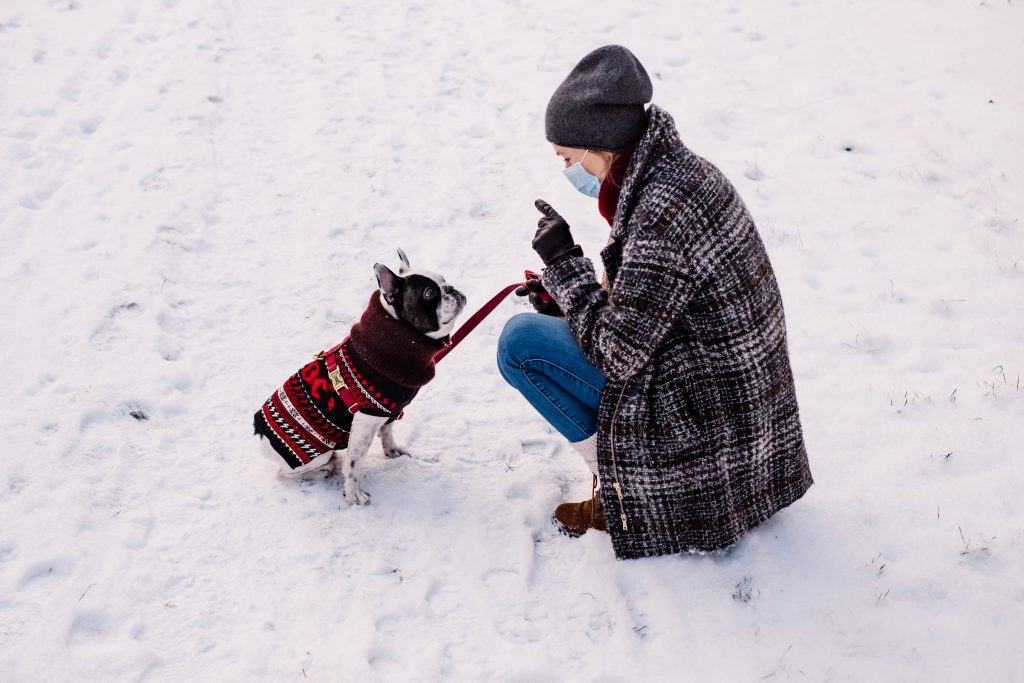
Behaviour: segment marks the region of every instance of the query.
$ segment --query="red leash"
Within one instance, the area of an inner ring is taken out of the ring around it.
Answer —
[[[504,287],[477,311],[451,336],[448,344],[432,357],[435,365],[448,354],[492,312],[510,292],[519,287],[525,286],[525,282],[518,282]],[[525,276],[527,280],[538,279],[539,275],[531,271],[526,271]],[[546,294],[541,294],[542,297],[550,297]]]
[[[468,319],[464,325],[451,336],[448,343],[432,357],[436,364],[452,350],[495,309],[508,294],[526,283],[514,283],[503,288]],[[338,365],[338,353],[348,338],[326,352],[322,351],[314,356],[314,360],[324,359],[326,365],[329,379],[335,390],[349,411],[353,414],[359,412],[360,406],[355,394],[345,383]],[[539,275],[531,271],[525,271],[526,280],[539,279]],[[541,292],[540,297],[550,300],[550,295]]]

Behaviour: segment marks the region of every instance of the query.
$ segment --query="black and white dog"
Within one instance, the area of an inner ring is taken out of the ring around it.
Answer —
[[[387,458],[409,454],[394,439],[392,425],[420,389],[435,376],[433,356],[446,345],[456,318],[465,307],[466,297],[435,272],[412,269],[404,252],[398,249],[401,266],[397,275],[379,262],[374,267],[379,289],[371,295],[369,305],[343,342],[326,353],[322,352],[275,391],[254,416],[254,429],[261,438],[261,452],[280,467],[280,477],[303,478],[326,476],[334,469],[336,454],[341,464],[345,498],[349,503],[368,504],[370,495],[360,488],[360,462],[378,434]]]

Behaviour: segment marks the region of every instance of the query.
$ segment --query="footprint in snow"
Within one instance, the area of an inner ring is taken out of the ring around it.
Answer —
[[[49,9],[58,12],[78,11],[81,7],[81,3],[74,0],[51,0],[48,4]]]
[[[750,165],[744,173],[745,177],[756,182],[762,181],[765,177],[765,174],[758,164]]]
[[[531,493],[530,486],[524,482],[516,482],[507,488],[505,495],[507,500],[524,500],[529,498]]]
[[[161,168],[143,177],[139,181],[139,185],[143,191],[149,192],[163,190],[170,184],[167,178],[162,174],[163,168]]]
[[[128,302],[112,308],[90,336],[90,341],[96,350],[107,351],[127,339],[128,335],[123,328],[123,323],[137,318],[143,311],[142,307],[134,302]]]
[[[117,623],[108,615],[104,612],[99,610],[89,610],[78,614],[70,623],[67,630],[66,641],[70,646],[93,646],[97,640],[104,638],[112,632],[116,631]]]
[[[35,383],[25,389],[25,395],[34,396],[38,394],[42,391],[50,387],[56,380],[56,376],[48,373],[45,373],[36,379]]]
[[[57,556],[34,562],[25,570],[17,583],[17,590],[19,591],[63,581],[71,572],[74,567],[74,562],[72,558],[65,556]]]
[[[33,192],[22,197],[18,204],[22,207],[31,210],[39,210],[56,192],[60,188],[61,184],[56,181],[50,181],[41,186]]]
[[[136,551],[144,549],[148,544],[150,536],[155,525],[155,519],[147,513],[139,513],[137,514],[121,515],[117,516],[117,531],[121,544],[128,550]]]
[[[16,559],[18,550],[18,544],[5,542],[6,543],[0,543],[0,564],[2,564]]]
[[[99,127],[102,122],[102,118],[97,116],[92,116],[78,121],[78,128],[84,136],[91,136]]]

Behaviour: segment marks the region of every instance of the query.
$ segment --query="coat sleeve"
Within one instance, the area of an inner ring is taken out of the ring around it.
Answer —
[[[545,287],[559,304],[574,335],[588,360],[612,381],[623,381],[633,376],[648,364],[668,334],[683,314],[696,290],[701,277],[697,267],[690,259],[691,241],[698,218],[678,206],[653,216],[637,210],[631,221],[623,247],[622,262],[616,275],[611,298],[597,280],[591,260],[583,257],[570,257],[544,270]]]

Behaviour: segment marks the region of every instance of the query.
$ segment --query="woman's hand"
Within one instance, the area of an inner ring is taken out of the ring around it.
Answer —
[[[517,296],[527,296],[530,303],[538,313],[555,317],[565,317],[557,302],[548,295],[541,278],[535,278],[529,279],[521,286],[514,291]]]
[[[538,229],[533,239],[532,246],[547,267],[569,256],[582,256],[582,249],[574,243],[568,223],[544,200],[539,199],[534,202],[536,207],[543,215],[538,222]]]

